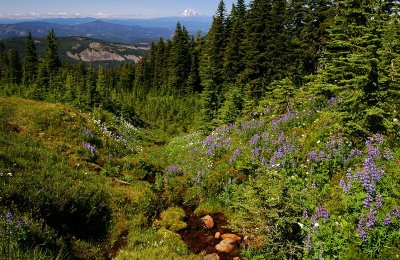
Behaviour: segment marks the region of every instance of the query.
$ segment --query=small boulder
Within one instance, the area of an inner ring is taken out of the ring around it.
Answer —
[[[220,238],[221,234],[220,232],[216,232],[215,235],[216,240],[217,239]]]
[[[241,237],[237,236],[239,235],[228,233],[221,235],[222,240],[223,239],[230,238],[234,240],[235,240],[235,242],[239,244],[241,241]]]
[[[205,258],[202,259],[207,260],[219,260],[220,258],[218,254],[216,253],[212,253],[214,254],[209,254],[203,257]]]
[[[230,238],[227,238],[223,240],[218,244],[215,247],[218,252],[225,253],[229,254],[230,253],[235,249],[236,245],[236,241]]]
[[[208,228],[213,228],[214,224],[214,222],[213,218],[209,215],[206,216],[204,216],[204,217],[200,219],[202,220],[205,227]]]

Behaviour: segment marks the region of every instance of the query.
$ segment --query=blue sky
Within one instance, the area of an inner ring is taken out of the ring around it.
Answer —
[[[218,7],[219,0],[0,0],[0,16],[13,18],[42,17],[63,17],[86,16],[101,17],[106,18],[108,17],[143,18],[174,16],[185,10],[190,8],[204,15],[213,15]],[[237,2],[237,0],[224,0],[228,10],[232,4]]]

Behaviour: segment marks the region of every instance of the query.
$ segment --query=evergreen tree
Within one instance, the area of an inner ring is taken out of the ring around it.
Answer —
[[[4,82],[5,78],[6,78],[8,69],[7,65],[8,61],[7,62],[7,57],[4,44],[3,42],[0,42],[0,83]]]
[[[101,107],[105,109],[110,110],[111,108],[111,94],[110,87],[107,82],[104,69],[101,66],[98,71],[98,74],[96,86],[96,91],[99,95],[99,100],[98,102],[100,106]]]
[[[236,7],[234,4],[231,13],[231,29],[229,33],[229,38],[225,52],[224,63],[224,77],[227,82],[235,82],[236,79],[240,72],[242,72],[244,68],[243,60],[245,51],[243,48],[243,42],[245,34],[245,30],[246,8],[244,0],[238,0]]]
[[[153,85],[156,89],[160,89],[161,87],[164,83],[166,79],[166,69],[167,61],[166,48],[164,40],[161,38],[157,41],[156,47],[156,51],[154,65],[154,70]]]
[[[390,115],[386,123],[386,127],[391,131],[399,133],[400,129],[399,117],[400,105],[400,50],[398,47],[400,44],[400,19],[398,2],[395,5],[391,6],[393,12],[389,12],[390,18],[383,26],[382,47],[378,52],[380,61],[379,66],[379,73],[380,95],[379,100],[381,100],[380,107]]]
[[[243,47],[246,51],[244,59],[245,65],[245,69],[242,74],[241,81],[247,82],[267,76],[268,63],[267,65],[268,54],[266,51],[266,46],[269,41],[271,36],[269,32],[269,29],[272,10],[272,3],[268,0],[255,0],[251,2],[250,7],[246,21],[246,32],[245,39],[243,43]]]
[[[380,32],[377,26],[378,21],[377,17],[379,6],[376,6],[374,1],[369,1],[362,3],[359,1],[343,0],[337,2],[337,8],[335,18],[335,23],[329,31],[329,40],[327,44],[322,63],[324,67],[320,72],[314,85],[314,89],[328,97],[337,96],[341,99],[341,111],[348,130],[355,134],[366,134],[369,130],[374,132],[383,130],[383,120],[385,116],[383,110],[377,105],[380,103],[379,96],[380,87],[378,73],[378,57],[377,53],[380,46]]]
[[[17,50],[13,48],[9,50],[7,54],[8,62],[8,69],[9,67],[8,74],[8,80],[7,78],[8,83],[15,84],[19,84],[21,83],[22,75],[22,66],[19,54]]]
[[[191,57],[191,61],[190,70],[187,81],[187,93],[196,92],[201,92],[201,80],[199,72],[199,58],[200,46],[192,36],[190,47]],[[198,35],[197,39],[201,39],[202,38]]]
[[[59,69],[61,65],[61,62],[57,50],[58,52],[58,47],[57,40],[55,35],[54,30],[53,30],[49,32],[47,37],[46,38],[45,59],[45,61],[47,65],[47,69],[50,74],[51,75],[57,72],[58,72]]]
[[[190,39],[187,30],[178,23],[172,40],[172,46],[171,50],[169,54],[169,70],[168,74],[169,78],[168,81],[170,90],[180,92],[180,93],[186,90],[186,83],[190,70],[191,61],[190,50]]]
[[[49,73],[47,64],[45,60],[41,60],[38,65],[38,73],[35,87],[33,95],[35,99],[43,100],[45,97],[49,89]]]
[[[38,60],[36,51],[36,47],[34,42],[34,38],[32,36],[30,32],[29,33],[26,40],[26,45],[24,61],[24,76],[23,80],[24,84],[28,84],[28,85],[32,83],[36,80],[38,64]]]
[[[226,42],[225,19],[225,5],[223,1],[220,1],[216,15],[213,18],[213,22],[209,32],[206,37],[201,57],[199,74],[200,74],[203,91],[202,96],[202,103],[203,107],[202,109],[203,119],[205,123],[210,123],[212,119],[216,116],[218,110],[223,103],[224,93],[223,94],[224,72],[224,54]]]

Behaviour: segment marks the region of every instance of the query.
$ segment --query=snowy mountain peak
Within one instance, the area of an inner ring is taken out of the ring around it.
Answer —
[[[191,9],[186,9],[188,10],[185,10],[177,16],[184,17],[199,16],[200,16],[200,13],[197,12]]]

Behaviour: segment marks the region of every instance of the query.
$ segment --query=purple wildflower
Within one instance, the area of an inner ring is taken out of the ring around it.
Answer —
[[[325,156],[324,152],[322,151],[320,151],[319,154],[319,158],[322,162],[324,160]]]
[[[310,231],[307,235],[306,242],[306,248],[309,253],[312,249],[312,247],[311,234]]]
[[[386,225],[388,225],[392,223],[392,218],[389,212],[383,220],[383,224]]]
[[[10,224],[14,216],[13,215],[11,212],[8,212],[6,216],[6,223],[9,224]]]
[[[329,212],[320,205],[317,208],[316,213],[312,216],[312,220],[314,223],[317,222],[318,219],[323,218],[326,223],[329,220],[330,216]]]
[[[96,152],[97,151],[95,147],[89,143],[83,142],[82,141],[82,146],[91,153],[91,156],[94,157]]]
[[[234,161],[240,154],[240,150],[236,149],[231,157],[230,157],[229,161],[232,165]]]
[[[395,159],[392,154],[390,150],[388,149],[386,150],[385,150],[384,154],[384,158],[389,161],[394,161]]]
[[[311,152],[310,152],[309,156],[310,160],[314,162],[318,162],[319,159],[318,156],[317,152],[313,152],[315,151]]]
[[[400,218],[399,207],[395,207],[397,208],[394,208],[392,213],[395,217]]]
[[[363,228],[365,224],[365,218],[366,218],[365,214],[362,214],[358,224],[357,226],[357,230],[363,242],[366,242],[367,236],[367,235],[364,229]]]
[[[375,136],[374,136],[377,143],[382,144],[384,143],[384,139],[383,135],[379,134],[375,134]]]
[[[381,208],[383,206],[382,199],[382,195],[378,194],[376,197],[376,199],[375,203],[378,208]]]
[[[261,137],[259,136],[261,135],[255,134],[250,140],[249,142],[250,146],[255,146],[257,144]]]
[[[368,208],[371,207],[373,200],[372,196],[370,194],[366,194],[368,195],[364,198],[363,206],[364,208]]]
[[[328,101],[328,105],[332,105],[340,98],[335,97],[331,97]]]
[[[340,186],[342,189],[344,194],[347,194],[348,193],[348,189],[344,179],[342,177],[340,181]]]
[[[303,212],[303,218],[308,218],[308,213],[307,209],[304,209]]]
[[[252,158],[255,160],[259,158],[261,149],[259,148],[255,148],[257,149],[252,149]]]
[[[367,221],[366,226],[367,230],[370,230],[375,224],[376,223],[376,219],[377,211],[371,208],[369,213],[368,216],[368,223]]]
[[[166,167],[165,170],[166,172],[171,173],[178,173],[180,169],[179,165],[170,165]]]

